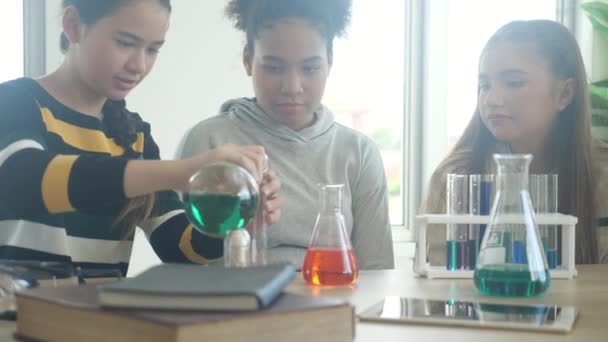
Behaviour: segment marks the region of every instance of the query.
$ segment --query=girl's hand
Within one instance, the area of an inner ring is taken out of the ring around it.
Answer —
[[[266,223],[270,225],[276,223],[280,218],[281,214],[282,200],[279,194],[281,183],[279,179],[274,172],[268,166],[268,159],[262,146],[252,145],[244,146],[229,144],[225,144],[207,152],[207,153],[188,160],[190,167],[189,173],[187,179],[202,166],[212,163],[222,161],[235,163],[250,172],[260,186],[259,191],[264,194],[265,199],[264,206],[266,213]]]
[[[266,223],[270,225],[278,222],[280,218],[281,214],[282,200],[279,193],[281,185],[279,178],[276,175],[271,169],[267,169],[260,187],[260,191],[263,195],[265,199],[264,204],[264,209],[266,212]]]
[[[127,163],[124,174],[124,192],[126,197],[130,198],[165,190],[186,190],[191,176],[203,166],[219,162],[231,162],[245,168],[255,179],[257,184],[261,184],[264,177],[264,171],[268,169],[268,160],[262,146],[242,146],[226,144],[218,147],[205,153],[189,159],[165,161],[161,160],[132,160]],[[262,186],[269,195],[270,222],[276,222],[280,213],[280,200],[277,200],[277,194],[280,184],[275,176],[271,175],[269,185]]]
[[[246,169],[254,178],[259,185],[262,182],[264,170],[268,169],[268,161],[263,147],[255,145],[244,146],[231,144],[225,144],[217,147],[203,154],[188,160],[190,167],[188,178],[204,165],[219,162],[230,162],[238,165]]]

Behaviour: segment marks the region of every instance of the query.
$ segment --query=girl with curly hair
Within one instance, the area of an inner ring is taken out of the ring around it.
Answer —
[[[184,138],[177,156],[185,158],[210,150],[224,143],[264,145],[272,166],[282,178],[283,215],[278,223],[268,228],[270,262],[287,261],[298,266],[302,264],[318,210],[317,184],[344,184],[343,207],[347,230],[360,268],[365,269],[393,268],[393,255],[391,229],[389,222],[387,189],[382,159],[378,149],[370,138],[335,122],[333,113],[321,103],[326,83],[333,61],[333,41],[335,37],[343,35],[350,22],[351,0],[233,0],[227,5],[226,14],[247,37],[243,53],[243,62],[246,72],[252,79],[255,98],[230,99],[221,106],[219,115],[200,122]]]

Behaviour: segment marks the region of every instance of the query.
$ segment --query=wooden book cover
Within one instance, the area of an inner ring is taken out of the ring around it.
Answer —
[[[16,337],[28,340],[45,341],[172,341],[180,342],[199,341],[252,341],[352,341],[354,337],[354,308],[346,302],[341,300],[284,293],[269,307],[255,312],[212,312],[158,311],[139,309],[104,309],[99,305],[97,288],[93,284],[75,287],[45,288],[30,289],[17,294],[17,324]]]

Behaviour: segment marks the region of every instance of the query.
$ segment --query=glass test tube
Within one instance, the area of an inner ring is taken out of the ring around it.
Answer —
[[[494,194],[493,189],[493,184],[494,176],[490,174],[483,175],[477,174],[469,175],[469,213],[472,215],[489,215],[490,213]],[[469,242],[469,264],[471,269],[475,267],[478,253],[485,232],[486,224],[471,224],[469,227],[469,232],[468,236]]]
[[[533,209],[536,215],[548,213],[548,174],[532,174],[529,179],[529,191]],[[546,239],[547,225],[538,225],[541,240],[543,244],[543,250],[546,250]],[[527,252],[522,250],[523,254],[520,258],[521,263],[527,262],[525,252]]]
[[[254,221],[252,222],[253,228],[253,233],[251,239],[251,262],[252,266],[263,266],[268,264],[267,254],[268,250],[268,239],[266,223],[266,212],[264,208],[266,200],[264,195],[260,190],[259,198],[259,202]]]
[[[560,262],[561,256],[561,251],[558,247],[558,236],[559,230],[557,225],[549,225],[544,228],[544,232],[540,234],[542,236],[549,269],[555,269]],[[547,213],[554,214],[558,213],[558,174],[548,174],[547,193]]]
[[[469,263],[468,238],[468,224],[447,224],[447,231],[446,251],[447,257],[446,266],[448,270],[470,269]],[[463,215],[468,214],[468,175],[447,174],[447,194],[446,205],[448,215]]]

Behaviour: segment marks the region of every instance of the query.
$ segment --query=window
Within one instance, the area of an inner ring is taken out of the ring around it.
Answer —
[[[403,193],[402,189],[403,169],[403,147],[404,90],[404,30],[400,28],[405,20],[405,6],[403,0],[354,0],[351,25],[346,38],[334,41],[334,62],[323,102],[335,113],[338,122],[362,132],[373,139],[378,144],[383,158],[390,196],[389,200],[391,222],[395,225],[403,225]]]
[[[3,1],[0,13],[0,42],[2,42],[2,63],[0,63],[0,82],[2,82],[19,77],[24,76],[24,46],[23,23],[23,1]]]
[[[351,26],[347,38],[335,40],[334,62],[323,102],[336,113],[337,121],[360,131],[374,139],[381,149],[390,193],[390,217],[393,225],[411,227],[430,175],[439,162],[462,133],[476,106],[477,66],[480,53],[487,39],[501,26],[512,20],[541,19],[568,20],[564,10],[572,10],[574,0],[406,0],[354,0]]]

